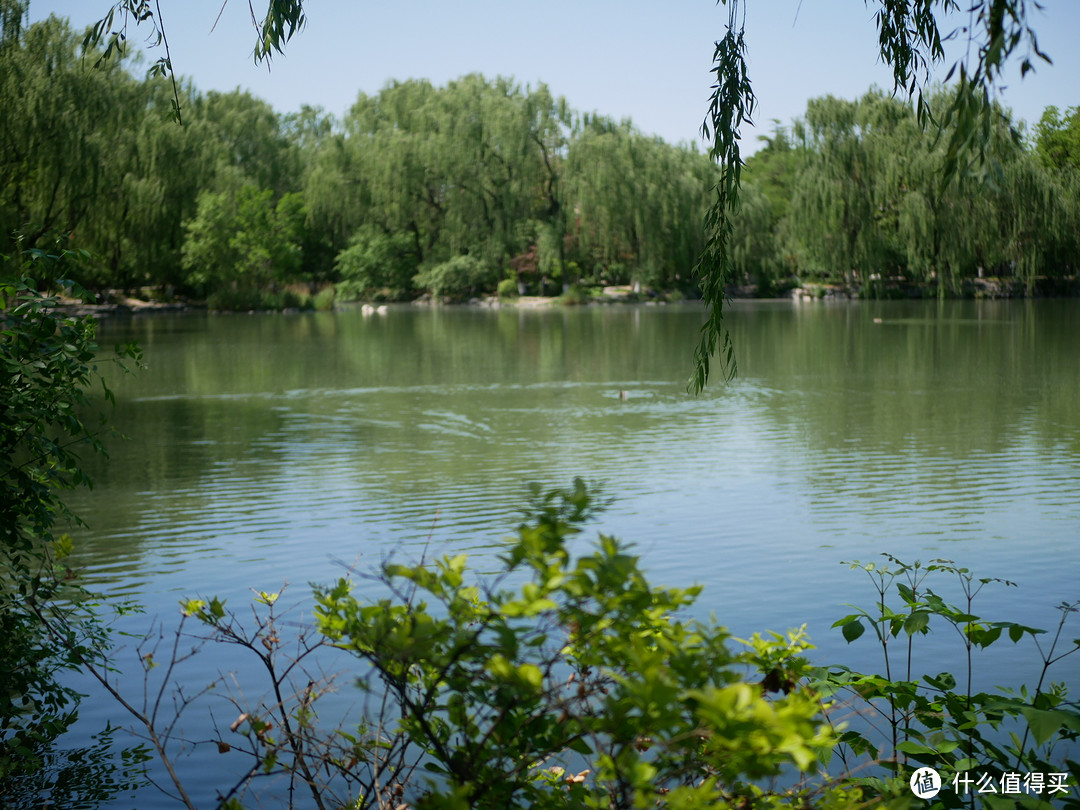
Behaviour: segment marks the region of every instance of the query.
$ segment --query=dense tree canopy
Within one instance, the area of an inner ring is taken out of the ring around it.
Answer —
[[[1080,173],[1080,107],[1072,107],[1062,116],[1057,107],[1052,106],[1047,108],[1036,127],[1035,150],[1040,159],[1047,168],[1058,171],[1075,175]]]
[[[879,33],[879,50],[882,61],[893,68],[894,89],[915,100],[915,116],[920,125],[951,126],[939,178],[940,189],[973,166],[998,168],[987,149],[994,115],[991,97],[1007,66],[1017,60],[1023,76],[1040,60],[1048,62],[1028,21],[1028,0],[972,0],[963,10],[958,0],[929,0],[913,4],[906,0],[877,0],[871,5]],[[701,133],[712,143],[711,154],[720,167],[713,201],[705,221],[706,241],[695,270],[710,313],[697,354],[697,371],[691,385],[699,390],[707,381],[714,353],[722,346],[721,364],[729,373],[734,371],[734,353],[723,323],[723,306],[729,284],[737,273],[732,260],[740,250],[732,228],[739,201],[742,123],[750,121],[757,103],[748,71],[745,34],[745,0],[718,0],[729,10],[726,31],[716,42],[712,72],[717,76]],[[147,0],[114,0],[104,17],[87,33],[86,42],[104,46],[105,53],[123,52],[131,22],[150,27],[151,35],[166,51],[151,68],[151,74],[173,76],[173,113],[180,120],[183,108],[158,7]],[[304,0],[266,0],[266,13],[260,20],[251,4],[252,21],[257,31],[254,55],[257,62],[281,52],[293,35],[305,25]],[[944,66],[946,41],[964,34],[969,45],[947,71],[947,79],[955,79],[955,92],[948,107],[935,115],[925,93],[937,68]],[[3,0],[1,16],[7,28],[16,28],[26,0]],[[946,26],[950,14],[964,11],[967,24],[950,31]]]
[[[285,117],[248,93],[201,93],[187,82],[171,83],[167,64],[137,79],[123,59],[124,19],[155,24],[154,9],[141,0],[124,0],[86,37],[56,18],[24,27],[25,1],[1,0],[3,24],[0,77],[9,114],[0,123],[0,227],[24,248],[64,241],[95,254],[79,280],[102,288],[159,285],[194,296],[339,283],[339,298],[405,299],[426,293],[459,298],[506,288],[551,292],[573,283],[692,289],[713,307],[699,359],[702,384],[712,351],[723,337],[722,302],[731,283],[752,283],[765,293],[807,281],[855,284],[864,294],[886,294],[893,283],[920,284],[946,295],[965,291],[965,278],[995,274],[1033,286],[1040,276],[1071,275],[1077,262],[1077,111],[1049,109],[1026,145],[1000,109],[971,101],[992,86],[1008,53],[1033,40],[1022,3],[977,3],[973,12],[988,39],[948,90],[926,90],[930,66],[943,58],[938,17],[955,5],[944,0],[918,7],[882,0],[878,13],[882,54],[896,69],[897,87],[916,96],[910,104],[876,91],[859,100],[812,99],[803,118],[777,130],[743,173],[738,129],[755,107],[743,51],[741,2],[728,2],[728,31],[716,51],[716,92],[706,125],[719,168],[704,155],[645,136],[628,123],[577,112],[546,89],[470,74],[439,88],[423,80],[392,82],[376,95],[361,94],[341,121],[313,107]],[[302,18],[301,2],[271,0],[258,51],[263,57],[280,48]],[[122,55],[87,68],[109,49]],[[178,106],[185,126],[172,121]]]
[[[26,28],[6,27],[0,74],[19,115],[5,118],[0,165],[0,218],[5,234],[28,248],[64,241],[90,250],[98,259],[80,271],[85,284],[125,288],[163,284],[196,296],[277,290],[290,284],[340,282],[343,297],[406,299],[426,292],[451,298],[494,291],[502,278],[550,292],[571,281],[661,283],[687,278],[702,244],[700,224],[715,169],[704,155],[644,136],[629,124],[577,113],[543,87],[523,87],[508,79],[468,75],[441,88],[424,81],[392,82],[376,95],[361,94],[340,123],[311,107],[286,117],[244,92],[202,94],[188,84],[178,90],[186,116],[183,128],[171,121],[172,91],[162,77],[135,78],[122,62],[109,61],[105,70],[88,70],[79,52],[81,39],[63,21],[53,18]]]
[[[1012,140],[1008,117],[1002,112],[985,148],[997,169],[988,182],[965,174],[943,189],[938,185],[948,156],[944,140],[920,127],[912,106],[873,91],[855,102],[829,98],[810,101],[806,115],[787,130],[781,130],[765,149],[747,163],[743,204],[735,219],[733,257],[737,273],[754,276],[766,287],[784,278],[853,283],[873,295],[891,280],[933,288],[940,294],[957,293],[965,279],[987,275],[1014,279],[1031,288],[1040,276],[1074,274],[1080,250],[1080,213],[1075,173],[1047,171],[1039,155]],[[951,92],[941,91],[927,98],[931,109],[945,110],[952,101]],[[783,189],[791,204],[774,208],[775,190]]]

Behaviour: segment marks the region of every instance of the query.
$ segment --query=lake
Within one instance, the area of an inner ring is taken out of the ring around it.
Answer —
[[[1054,605],[1080,596],[1080,301],[1026,301],[790,303],[735,302],[730,318],[739,364],[738,378],[693,397],[685,392],[702,313],[697,305],[584,307],[572,309],[392,308],[383,315],[336,313],[158,316],[102,323],[101,344],[134,338],[143,346],[148,369],[134,376],[109,376],[118,401],[112,419],[129,440],[110,442],[112,460],[90,465],[97,486],[68,500],[90,527],[75,534],[89,587],[142,602],[148,615],[125,618],[123,629],[142,634],[153,616],[172,626],[182,597],[218,595],[239,608],[255,589],[278,591],[287,580],[286,599],[303,604],[311,582],[332,582],[349,566],[370,571],[386,558],[467,552],[479,571],[491,569],[501,539],[513,529],[527,481],[564,487],[576,476],[601,483],[614,501],[596,527],[631,542],[655,584],[705,586],[697,612],[715,615],[738,635],[808,624],[820,660],[877,668],[876,650],[867,638],[849,647],[830,625],[853,603],[871,605],[874,595],[866,576],[841,561],[880,561],[884,551],[906,560],[950,558],[984,576],[1015,580],[1017,588],[989,585],[977,604],[984,616],[1050,628],[1058,621]],[[1032,647],[1009,647],[987,659],[984,678],[994,684],[1038,677]],[[949,638],[930,635],[922,649],[935,671],[957,665]],[[82,710],[84,728],[119,716],[114,705],[95,693]],[[117,654],[132,689],[142,689],[131,646]],[[232,664],[206,651],[192,683]],[[141,808],[173,805],[151,789],[136,802]],[[1067,658],[1056,677],[1077,682],[1080,666]]]

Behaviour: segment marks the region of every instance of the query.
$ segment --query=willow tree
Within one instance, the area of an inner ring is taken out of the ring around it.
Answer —
[[[132,120],[131,80],[122,64],[113,62],[101,71],[85,70],[80,53],[80,40],[65,22],[54,16],[24,29],[20,24],[19,4],[6,2],[3,33],[0,43],[0,96],[3,100],[3,113],[0,117],[0,224],[6,237],[14,234],[25,249],[75,231],[94,210],[109,186],[117,181],[114,139]]]
[[[595,274],[619,283],[666,284],[688,277],[703,245],[700,224],[705,209],[714,167],[704,156],[687,147],[676,147],[640,133],[628,121],[618,125],[593,118],[588,126],[581,126],[569,142],[565,187],[566,208],[574,213],[572,232],[583,259],[597,269]]]
[[[348,247],[352,252],[343,266],[364,266],[355,255],[370,253],[368,243],[380,235],[393,239],[398,251],[408,246],[408,254],[400,259],[414,268],[437,255],[445,222],[446,192],[444,164],[446,151],[439,143],[437,89],[425,79],[390,83],[374,96],[361,93],[342,121],[341,131],[321,141],[304,181],[304,193],[309,209],[309,227],[321,232],[338,257]]]
[[[773,203],[757,183],[751,181],[743,185],[741,203],[734,215],[730,251],[731,260],[739,282],[754,284],[761,295],[768,295],[775,291],[784,278],[787,269],[784,259],[782,245],[777,233],[778,218]]]
[[[361,94],[344,119],[345,148],[336,156],[345,181],[356,186],[347,199],[352,206],[352,230],[367,222],[373,223],[387,233],[409,233],[418,265],[423,262],[440,239],[443,222],[443,189],[436,158],[438,152],[433,124],[435,88],[427,81],[410,80],[390,84],[374,97]],[[328,208],[316,195],[314,208]]]
[[[545,87],[525,89],[507,79],[469,75],[438,88],[425,81],[392,82],[375,96],[361,94],[344,119],[341,133],[320,142],[305,183],[313,228],[326,232],[341,248],[348,239],[350,255],[341,268],[360,268],[392,240],[395,255],[400,254],[400,235],[409,235],[414,266],[441,264],[459,255],[470,255],[495,276],[506,272],[511,260],[550,230],[561,239],[559,181],[564,143],[565,102],[553,99]]]
[[[1057,171],[1080,175],[1080,106],[1066,110],[1064,116],[1056,106],[1049,106],[1035,127],[1034,149],[1040,160],[1046,167]]]
[[[1080,171],[1080,106],[1069,109],[1063,114],[1055,107],[1048,107],[1035,129],[1033,151],[1039,163],[1049,176],[1055,190],[1051,200],[1052,236],[1041,243],[1047,264],[1059,268],[1061,273],[1075,273],[1080,263]]]
[[[932,148],[934,138],[921,128],[912,109],[896,99],[873,91],[855,102],[828,97],[809,101],[805,116],[794,124],[793,131],[803,157],[789,211],[787,231],[803,278],[856,283],[863,289],[873,289],[882,279],[901,278],[926,282],[943,270],[950,279],[955,269],[970,264],[970,247],[980,242],[979,226],[990,220],[986,211],[974,218],[974,207],[988,205],[987,196],[974,193],[958,200],[955,193],[961,183],[969,193],[967,178],[960,178],[943,192],[938,187],[945,150]],[[973,217],[970,224],[954,222],[957,217]]]
[[[876,294],[888,280],[936,287],[941,294],[960,292],[969,278],[986,274],[1020,280],[1030,288],[1039,275],[1058,275],[1062,269],[1054,264],[1072,235],[1069,212],[1076,198],[1047,172],[1030,152],[1014,141],[1008,113],[998,108],[983,149],[994,173],[985,180],[965,172],[942,189],[940,182],[948,157],[945,139],[919,125],[914,107],[873,91],[853,102],[829,98],[810,100],[806,114],[790,128],[797,144],[795,165],[788,165],[793,200],[778,232],[801,277],[831,282],[855,282],[864,293]],[[732,248],[757,259],[755,221],[742,209],[736,214]],[[933,93],[928,100],[932,110],[944,111],[952,104],[954,90]]]
[[[125,60],[109,60],[93,68],[100,53],[56,17],[24,27],[25,4],[14,0],[0,0],[4,28],[0,48],[0,93],[4,99],[4,115],[0,117],[0,229],[13,244],[0,252],[63,243],[89,250],[94,258],[76,270],[82,283],[126,288],[148,283],[182,283],[181,254],[185,223],[195,216],[198,192],[249,182],[283,193],[296,175],[296,148],[283,134],[278,117],[267,104],[242,93],[199,95],[189,86],[178,88],[159,75],[136,79]],[[185,127],[177,127],[170,116],[178,97],[189,111]]]
[[[287,136],[280,116],[269,103],[246,92],[238,90],[226,93],[211,92],[193,97],[189,113],[189,121],[195,120],[210,130],[210,139],[217,163],[216,172],[222,178],[214,183],[226,187],[235,183],[233,176],[237,176],[261,189],[270,189],[276,197],[298,190],[301,173],[298,147]]]
[[[526,112],[531,123],[530,135],[537,149],[542,166],[536,214],[538,225],[536,258],[538,270],[543,274],[563,277],[564,285],[570,282],[566,257],[568,214],[563,197],[564,167],[573,113],[564,97],[553,98],[546,85],[542,85],[527,93],[525,98]]]
[[[924,0],[915,4],[906,0],[867,0],[875,10],[880,58],[893,69],[894,92],[914,98],[918,124],[935,128],[950,124],[938,187],[943,190],[957,176],[986,161],[985,147],[995,115],[991,98],[1008,63],[1018,57],[1022,75],[1033,69],[1032,58],[1048,59],[1040,50],[1033,30],[1028,23],[1029,3],[1025,0],[973,0],[962,7],[957,0]],[[716,79],[701,134],[712,143],[711,154],[722,167],[713,204],[706,219],[708,242],[697,269],[709,313],[696,354],[697,368],[689,386],[700,391],[709,379],[713,354],[719,349],[721,368],[728,374],[735,373],[734,347],[722,317],[727,285],[733,274],[731,257],[732,213],[738,208],[741,171],[741,128],[752,116],[757,103],[749,76],[746,41],[746,0],[719,0],[729,8],[727,30],[715,46],[713,72]],[[924,91],[932,81],[933,72],[945,62],[944,43],[961,32],[943,28],[946,15],[967,10],[969,49],[947,69],[947,77],[956,79],[955,97],[942,115],[933,114]]]
[[[897,214],[898,198],[907,169],[904,158],[906,150],[894,151],[898,140],[906,145],[918,142],[919,131],[898,133],[905,123],[904,106],[892,98],[871,94],[856,103],[829,97],[809,101],[805,119],[794,128],[808,162],[800,174],[791,206],[792,215],[803,225],[796,236],[803,245],[809,271],[822,277],[838,270],[845,279],[866,283],[871,275],[896,272],[900,260],[892,236],[896,228],[889,228]]]
[[[126,288],[147,284],[182,285],[183,273],[180,263],[185,223],[196,215],[196,201],[201,190],[213,183],[219,160],[217,133],[206,121],[191,117],[182,128],[172,121],[173,90],[163,78],[152,78],[137,84],[137,113],[128,127],[114,135],[111,157],[118,167],[115,178],[78,234],[80,246],[88,247],[100,257],[102,265],[86,282]],[[180,89],[181,99],[192,99],[197,93],[190,86]]]
[[[522,241],[530,236],[519,231],[517,225],[537,218],[542,203],[537,193],[548,177],[538,144],[549,137],[548,132],[533,132],[536,122],[527,100],[527,92],[502,76],[490,81],[475,73],[449,83],[437,93],[432,119],[439,136],[433,140],[436,166],[442,182],[444,222],[444,249],[450,256],[470,252],[502,274],[514,254],[521,251]],[[541,119],[550,126],[552,118]]]

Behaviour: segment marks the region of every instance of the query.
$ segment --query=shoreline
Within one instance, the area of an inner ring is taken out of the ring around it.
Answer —
[[[1056,298],[1080,298],[1080,277],[1038,278],[1030,291],[1022,280],[987,278],[966,279],[957,290],[941,297],[935,287],[886,281],[869,296],[867,287],[848,284],[809,283],[787,289],[776,295],[760,295],[756,285],[734,285],[727,290],[730,301],[789,301],[800,303],[851,301],[946,300],[1024,300]],[[365,314],[385,313],[387,306],[508,308],[539,309],[560,306],[570,307],[624,305],[664,306],[668,304],[691,303],[702,299],[685,297],[670,297],[664,292],[635,292],[627,285],[604,287],[601,293],[579,301],[563,301],[561,296],[516,296],[508,299],[490,295],[459,301],[435,301],[426,296],[411,301],[375,302],[352,301],[337,305],[330,311],[360,310]],[[296,308],[248,310],[210,310],[203,301],[160,301],[124,296],[120,300],[101,303],[85,303],[63,298],[58,308],[70,316],[103,318],[203,311],[213,314],[238,314],[262,312],[296,313],[313,310]]]

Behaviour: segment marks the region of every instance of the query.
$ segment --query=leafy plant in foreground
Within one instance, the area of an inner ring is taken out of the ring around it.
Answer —
[[[365,687],[392,705],[385,737],[373,742],[371,752],[412,749],[401,761],[418,761],[432,775],[424,788],[413,784],[415,807],[505,808],[805,806],[845,806],[858,801],[861,789],[803,782],[797,774],[811,774],[836,739],[825,724],[817,696],[804,688],[781,689],[778,697],[767,697],[761,681],[745,677],[746,668],[786,661],[802,649],[783,638],[757,639],[752,654],[734,651],[722,626],[679,618],[701,590],[652,587],[620,541],[601,534],[594,550],[574,559],[568,545],[596,509],[595,496],[579,480],[571,491],[533,491],[526,519],[501,558],[500,575],[482,586],[469,581],[465,556],[445,557],[432,565],[385,564],[381,576],[392,597],[368,603],[355,598],[348,579],[316,592],[316,616],[322,632],[337,645],[352,652],[372,669]],[[786,788],[769,781],[787,774]]]
[[[874,610],[859,609],[834,623],[851,643],[871,628],[882,650],[885,675],[858,673],[843,666],[819,669],[812,687],[826,697],[847,692],[871,729],[879,727],[881,736],[861,726],[841,733],[840,759],[850,766],[860,759],[879,759],[879,747],[887,754],[881,761],[889,773],[887,778],[869,777],[857,780],[878,795],[903,795],[908,789],[908,779],[917,767],[928,766],[940,771],[944,787],[931,806],[937,808],[975,806],[977,796],[984,807],[1043,806],[1080,806],[1075,790],[1080,779],[1080,763],[1071,758],[1066,744],[1080,737],[1080,704],[1069,696],[1065,682],[1048,682],[1049,668],[1080,650],[1080,638],[1067,644],[1062,636],[1068,617],[1080,607],[1080,602],[1059,604],[1060,621],[1048,644],[1039,641],[1047,632],[1011,621],[990,621],[974,613],[974,601],[986,585],[1014,586],[1007,580],[975,577],[970,571],[945,560],[907,564],[887,554],[888,565],[850,563],[868,573],[879,596]],[[1042,664],[1035,688],[1004,689],[993,693],[974,690],[975,653],[1007,638],[1015,644],[1026,637],[1032,639]],[[934,626],[958,637],[964,654],[961,673],[917,673],[914,668],[914,637],[928,634]],[[1054,794],[1019,791],[1002,795],[978,792],[975,786],[979,778],[1001,786],[1009,774],[1068,774],[1069,791]],[[950,575],[959,588],[960,603],[957,607],[925,582],[930,575]]]
[[[96,614],[93,597],[77,584],[75,573],[63,562],[73,546],[70,536],[56,531],[57,523],[77,520],[60,501],[59,491],[89,484],[80,461],[81,451],[104,452],[100,437],[103,427],[87,422],[91,388],[100,380],[96,363],[95,325],[90,318],[70,318],[57,310],[58,299],[38,291],[36,278],[57,279],[66,264],[84,257],[80,254],[31,250],[14,260],[0,257],[0,377],[0,800],[8,807],[10,786],[42,767],[51,742],[73,722],[75,693],[56,679],[59,672],[77,668],[83,658],[97,658],[107,646],[107,632]],[[140,359],[135,346],[120,348],[120,358]],[[68,282],[56,281],[57,285],[75,295],[82,291]],[[49,626],[61,629],[60,641],[50,633]],[[107,387],[102,386],[105,399],[112,399]]]
[[[1078,605],[1063,604],[1060,624],[1047,645],[1042,631],[1014,622],[984,620],[973,612],[975,599],[989,583],[946,561],[865,565],[879,596],[873,609],[857,608],[836,623],[850,642],[872,629],[883,650],[885,675],[866,675],[841,666],[814,668],[804,656],[811,647],[803,629],[733,640],[718,624],[682,618],[701,589],[655,588],[620,542],[602,533],[591,551],[575,555],[576,537],[599,509],[596,493],[578,481],[571,490],[532,490],[524,519],[502,555],[497,573],[472,577],[464,554],[411,565],[388,562],[373,576],[384,597],[361,600],[348,579],[315,590],[315,623],[293,640],[282,638],[289,624],[276,612],[277,594],[258,593],[253,606],[254,628],[247,630],[219,599],[187,600],[183,612],[212,630],[210,638],[243,648],[256,657],[270,686],[258,701],[226,693],[235,721],[203,742],[240,763],[235,783],[218,787],[219,807],[235,810],[272,776],[286,789],[259,795],[284,807],[414,808],[762,808],[949,807],[1075,806],[1076,766],[1064,746],[1077,737],[1080,714],[1062,684],[1048,683],[1048,670],[1080,646],[1063,644],[1065,621]],[[976,651],[1004,639],[1034,641],[1043,664],[1035,690],[975,692]],[[358,726],[319,730],[317,708],[332,681],[316,666],[331,645],[361,665],[359,681],[368,698]],[[164,677],[154,676],[154,712],[133,710],[189,807],[197,806],[171,762],[193,742],[177,734],[179,716],[212,690],[181,696],[175,718],[157,717],[175,665],[187,658],[175,643]],[[914,638],[939,627],[956,633],[965,655],[962,674],[916,674]],[[1069,776],[1069,793],[977,794],[976,776],[992,780],[1021,772]],[[929,805],[909,790],[909,776],[922,764],[939,769],[946,786]],[[958,607],[925,583],[930,574],[954,577],[962,597]],[[949,786],[956,774],[971,788],[966,794]],[[854,709],[850,726],[833,718]],[[140,654],[150,676],[152,657]]]

